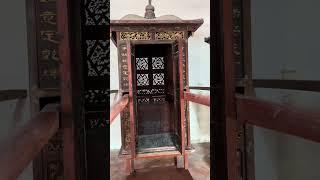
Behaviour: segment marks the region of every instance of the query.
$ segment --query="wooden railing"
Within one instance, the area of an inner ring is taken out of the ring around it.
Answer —
[[[317,142],[320,142],[320,113],[305,110],[288,105],[284,105],[251,97],[238,96],[236,97],[237,107],[237,120],[244,124],[247,123],[252,125],[261,127],[292,135],[310,140]]]
[[[0,148],[0,179],[7,180],[14,180],[18,178],[18,177],[28,165],[37,155],[53,135],[58,131],[59,127],[59,105],[47,105],[44,109],[22,127],[13,132],[8,139],[1,143]]]
[[[110,114],[110,124],[112,124],[113,120],[121,113],[128,104],[129,103],[129,99],[128,95],[123,96],[111,109]]]
[[[27,90],[0,90],[0,102],[2,101],[13,100],[18,99],[22,99],[27,97]]]
[[[188,102],[189,101],[200,104],[208,106],[210,106],[210,96],[196,94],[188,92],[185,92],[185,98]]]

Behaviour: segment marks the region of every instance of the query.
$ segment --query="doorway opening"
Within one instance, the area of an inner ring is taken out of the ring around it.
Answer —
[[[180,137],[179,133],[180,125],[180,104],[178,100],[179,96],[178,88],[178,61],[175,57],[173,44],[139,44],[134,46],[134,66],[133,70],[134,74],[134,94],[136,106],[136,120],[135,124],[136,128],[136,147],[137,153],[145,153],[165,151],[175,151],[179,149],[180,145]]]

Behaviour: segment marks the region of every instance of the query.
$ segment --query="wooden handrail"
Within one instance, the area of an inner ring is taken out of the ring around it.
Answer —
[[[269,79],[254,79],[253,82],[253,86],[257,88],[270,88],[283,89],[296,90],[309,91],[320,92],[320,81],[302,80],[287,80]]]
[[[128,95],[123,96],[111,109],[110,114],[110,123],[111,125],[113,121],[119,114],[120,113],[121,113],[127,105],[128,105],[129,101]]]
[[[27,96],[27,90],[0,90],[0,102],[3,101],[18,99],[26,98]]]
[[[210,96],[202,95],[194,94],[189,92],[185,92],[185,99],[192,102],[208,106],[210,106]]]
[[[53,137],[59,128],[59,111],[57,105],[48,105],[24,126],[18,129],[7,139],[1,143],[0,148],[0,179],[10,180],[14,180],[18,178],[18,177],[33,159],[34,159],[51,137]]]
[[[190,86],[189,89],[192,90],[203,90],[210,91],[211,88],[210,87],[206,87],[194,86]]]
[[[253,97],[238,96],[236,97],[237,103],[237,119],[242,123],[246,123],[257,126],[273,130],[292,135],[318,142],[320,142],[320,113],[316,112],[311,112],[287,105],[282,105],[278,103],[274,103],[267,101],[258,99]]]

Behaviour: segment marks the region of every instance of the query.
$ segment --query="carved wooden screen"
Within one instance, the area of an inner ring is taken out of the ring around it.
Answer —
[[[86,147],[86,155],[87,179],[95,179],[97,180],[108,179],[107,175],[107,171],[109,155],[109,147],[107,146],[109,131],[107,124],[107,118],[109,115],[106,111],[109,101],[109,62],[110,55],[109,50],[110,41],[109,40],[109,17],[110,7],[109,0],[81,0],[81,23],[82,51],[83,77],[84,85],[83,89],[84,103],[84,112]]]

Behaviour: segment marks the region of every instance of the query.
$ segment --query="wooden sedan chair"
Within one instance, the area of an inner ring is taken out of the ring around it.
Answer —
[[[188,169],[188,155],[192,150],[190,142],[190,133],[189,106],[184,94],[189,91],[188,84],[188,39],[203,23],[203,19],[189,20],[183,20],[178,17],[171,15],[156,17],[154,12],[154,8],[149,0],[144,17],[136,15],[127,15],[119,20],[111,20],[111,37],[118,50],[120,91],[122,96],[129,96],[129,103],[121,113],[122,146],[119,154],[121,158],[125,158],[126,166],[128,173],[134,172],[134,160],[145,158],[163,157],[173,156],[176,163],[179,157],[183,157],[183,167]]]

